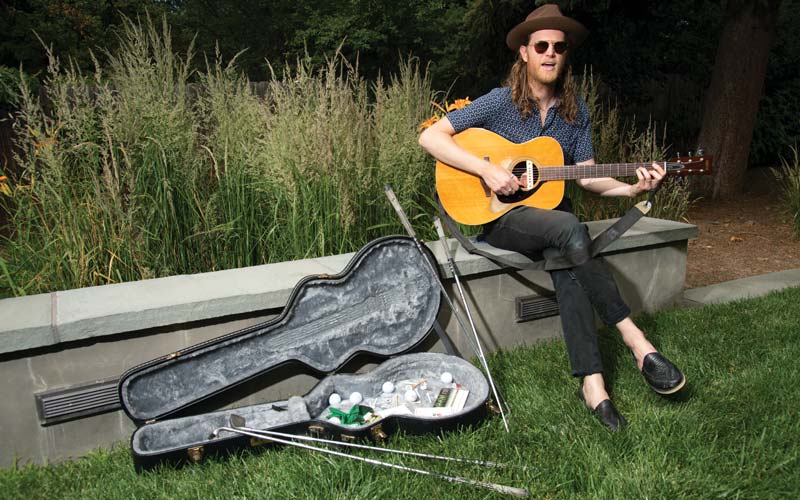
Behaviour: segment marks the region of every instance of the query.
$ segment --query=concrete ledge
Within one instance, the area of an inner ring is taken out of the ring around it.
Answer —
[[[339,273],[354,254],[350,253],[320,258],[270,264],[246,268],[191,275],[185,275],[64,291],[18,298],[0,300],[0,317],[7,318],[0,327],[0,353],[20,351],[83,339],[96,338],[165,326],[281,308],[298,280],[307,275]],[[697,237],[697,227],[687,224],[645,217],[602,253],[609,254],[621,251],[662,245]],[[457,250],[454,260],[461,276],[466,279],[478,274],[502,271],[501,267],[482,257],[467,253],[454,240],[450,240],[451,251]],[[437,256],[443,276],[450,278],[451,274],[439,244],[433,241],[429,246]],[[476,245],[515,261],[526,261],[525,257],[517,253],[492,248],[483,242]],[[592,237],[609,227],[615,220],[606,220],[587,223]]]
[[[696,226],[673,221],[643,217],[628,231],[604,250],[601,255],[606,255],[626,250],[639,249],[658,246],[696,238],[699,234]],[[449,240],[451,252],[456,251],[454,259],[458,270],[462,276],[466,276],[502,270],[497,264],[481,256],[470,254],[459,245],[456,240]],[[475,242],[476,247],[495,255],[503,256],[513,262],[528,262],[527,258],[520,254],[515,252],[494,248],[484,242]],[[612,225],[617,219],[586,222],[590,234],[593,238]],[[452,278],[448,267],[443,265],[445,257],[438,244],[428,243],[438,259],[444,278]]]

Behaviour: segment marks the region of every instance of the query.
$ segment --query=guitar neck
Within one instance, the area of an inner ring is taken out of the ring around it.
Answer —
[[[571,165],[547,167],[540,167],[539,172],[541,181],[556,180],[564,180],[586,178],[609,177],[620,177],[635,176],[637,168],[647,168],[651,166],[651,163],[613,163],[611,164],[581,165]]]

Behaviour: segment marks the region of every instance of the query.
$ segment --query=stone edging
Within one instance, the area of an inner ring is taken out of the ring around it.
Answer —
[[[224,271],[178,276],[55,292],[31,296],[0,300],[0,317],[5,318],[0,328],[0,353],[9,353],[90,338],[100,338],[121,333],[194,321],[282,308],[296,282],[302,277],[315,274],[333,274],[342,270],[354,253],[278,263]],[[698,235],[698,227],[688,224],[645,217],[624,235],[605,250],[604,254],[661,245],[676,241],[692,239]],[[501,271],[500,267],[484,258],[466,253],[454,240],[449,240],[451,249],[459,248],[454,258],[459,272],[462,277]],[[437,256],[443,276],[451,277],[438,242],[428,244]],[[590,233],[595,236],[613,223],[614,219],[587,223]],[[499,255],[512,259],[525,260],[519,253],[492,249]]]

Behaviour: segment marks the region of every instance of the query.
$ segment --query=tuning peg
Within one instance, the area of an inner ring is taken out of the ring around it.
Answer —
[[[702,148],[698,148],[696,152],[697,156],[701,156],[704,155],[704,149]]]
[[[687,153],[688,158],[689,157],[693,156],[692,153],[692,152],[690,149]]]

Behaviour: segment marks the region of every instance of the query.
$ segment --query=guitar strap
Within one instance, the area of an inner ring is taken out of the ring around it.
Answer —
[[[543,252],[544,260],[521,262],[513,261],[502,256],[496,255],[476,247],[472,242],[461,233],[456,224],[445,211],[437,194],[436,198],[441,217],[450,232],[468,253],[480,255],[502,266],[527,270],[538,270],[551,271],[575,267],[574,263],[554,248],[546,248]],[[603,250],[628,230],[643,216],[649,211],[652,206],[650,199],[641,202],[632,207],[624,216],[618,219],[615,223],[593,239],[589,251],[591,257],[595,257]]]

